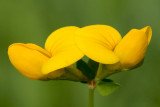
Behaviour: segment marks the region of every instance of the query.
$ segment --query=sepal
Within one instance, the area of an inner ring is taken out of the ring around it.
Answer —
[[[96,80],[101,80],[113,74],[117,73],[121,71],[121,69],[116,69],[115,70],[114,65],[109,65],[101,64],[100,62],[98,70],[96,77]],[[114,68],[113,70],[111,67],[111,66]],[[117,66],[116,64],[115,66]],[[118,63],[117,62],[117,64],[118,64]]]
[[[80,72],[82,71],[80,71],[76,68],[71,65],[71,66],[61,69],[54,71],[48,74],[43,78],[40,80],[63,80],[78,81],[85,81],[83,82],[87,81],[86,77]]]

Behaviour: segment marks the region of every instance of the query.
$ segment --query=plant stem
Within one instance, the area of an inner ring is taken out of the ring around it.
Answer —
[[[92,80],[94,81],[88,81],[89,87],[89,107],[94,107],[94,91],[96,87],[96,80]]]
[[[89,107],[94,107],[94,88],[89,88]]]

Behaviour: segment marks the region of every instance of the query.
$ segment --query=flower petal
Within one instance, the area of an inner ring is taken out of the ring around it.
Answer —
[[[147,37],[148,37],[148,43],[149,45],[152,35],[152,30],[150,26],[147,26],[143,28],[142,27],[141,31],[145,32]]]
[[[135,66],[144,58],[148,44],[148,39],[146,35],[143,31],[135,29],[132,29],[131,31],[127,33],[127,34],[116,47],[114,51],[116,55],[120,58],[120,61],[122,65],[124,68],[125,69],[131,68]]]
[[[8,49],[8,52],[9,58],[11,62],[17,70],[25,76],[31,79],[42,79],[44,75],[41,72],[41,68],[44,63],[49,59],[49,55],[45,50],[38,46],[34,44],[28,44],[17,43],[10,45]]]
[[[121,36],[117,30],[109,26],[105,25],[90,25],[92,26],[87,26],[77,30],[75,39],[78,46],[84,53],[87,56],[93,60],[104,64],[111,64],[115,63],[119,61],[118,57],[112,51],[117,44],[118,44],[121,39]]]
[[[74,26],[70,26],[68,27],[64,27],[60,29],[57,30],[50,35],[47,40],[45,44],[45,46],[46,50],[50,52],[52,54],[52,58],[47,61],[44,65],[42,71],[45,75],[46,74],[48,73],[71,65],[83,57],[85,55],[79,49],[76,45],[74,40],[75,32],[75,31],[80,28]]]

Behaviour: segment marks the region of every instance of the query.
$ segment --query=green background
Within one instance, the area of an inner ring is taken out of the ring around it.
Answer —
[[[7,49],[9,45],[16,42],[25,43],[34,43],[41,46],[44,46],[45,41],[49,34],[53,31],[59,28],[64,26],[68,26],[72,25],[81,27],[94,24],[104,24],[112,26],[118,30],[123,36],[132,28],[137,28],[139,29],[149,25],[153,30],[153,36],[147,52],[145,58],[143,66],[134,70],[127,72],[122,72],[109,77],[121,84],[121,88],[117,91],[109,96],[103,97],[96,91],[95,94],[95,107],[160,107],[160,57],[159,59],[160,51],[160,0],[0,0],[0,107],[88,107],[88,86],[81,83],[72,82],[68,81],[50,81],[46,82],[35,80],[31,80],[21,75],[11,64],[8,58],[7,53]]]

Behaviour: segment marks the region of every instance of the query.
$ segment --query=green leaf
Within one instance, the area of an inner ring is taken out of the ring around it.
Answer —
[[[109,79],[105,79],[101,81],[97,84],[97,86],[98,90],[102,96],[106,96],[113,93],[114,92],[118,89],[119,89],[120,85],[116,83]]]
[[[92,70],[96,75],[99,65],[99,63],[94,61],[90,59],[89,58],[88,65]]]
[[[95,77],[96,76],[99,65],[99,63],[94,61],[90,59],[89,58],[88,63],[84,62],[86,61],[80,60],[77,62],[77,68],[87,77],[89,78],[87,79],[93,80]]]
[[[77,68],[87,77],[91,80],[93,80],[95,76],[92,70],[87,64],[87,63],[82,60],[79,60],[77,63]]]

